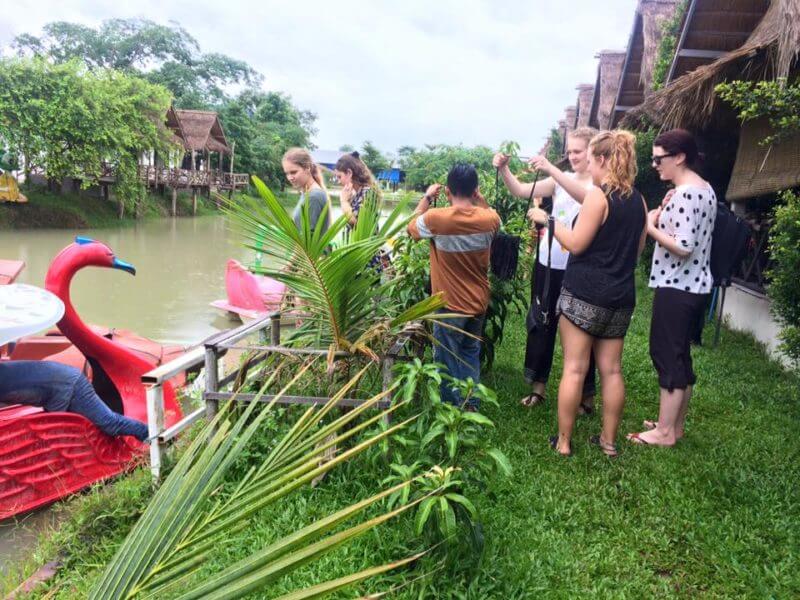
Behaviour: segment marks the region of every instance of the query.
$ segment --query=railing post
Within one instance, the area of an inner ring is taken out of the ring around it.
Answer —
[[[218,358],[216,354],[216,348],[212,346],[207,346],[205,350],[205,392],[212,393],[218,391]],[[210,399],[206,398],[206,411],[207,419],[210,420],[214,418],[218,411],[218,400]]]
[[[281,330],[281,313],[277,313],[272,315],[270,320],[271,322],[271,344],[274,346],[280,346]]]
[[[148,418],[148,432],[150,439],[150,468],[154,486],[159,482],[160,478],[161,461],[163,449],[158,437],[163,432],[164,418],[164,411],[163,388],[161,384],[149,386],[146,390],[147,418]]]

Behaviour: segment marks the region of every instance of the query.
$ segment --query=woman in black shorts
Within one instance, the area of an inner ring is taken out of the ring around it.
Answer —
[[[648,233],[656,242],[649,284],[655,290],[650,335],[650,355],[658,375],[660,392],[660,408],[658,421],[644,421],[646,431],[627,435],[633,443],[672,447],[683,435],[686,415],[696,377],[693,369],[690,348],[694,325],[702,316],[707,298],[713,285],[710,263],[712,239],[717,207],[716,196],[711,186],[696,173],[698,152],[695,140],[686,130],[676,129],[662,134],[654,140],[653,163],[662,180],[672,182],[677,187],[664,206],[649,212],[648,219]]]
[[[590,355],[593,349],[601,379],[603,406],[603,424],[601,434],[590,439],[608,456],[617,456],[615,440],[624,405],[625,391],[621,368],[623,342],[635,304],[634,269],[646,238],[646,206],[642,197],[633,187],[636,172],[635,137],[627,131],[609,131],[595,136],[589,144],[589,169],[596,186],[585,194],[578,218],[572,230],[555,221],[539,208],[532,209],[528,216],[537,224],[551,223],[556,238],[570,254],[558,305],[560,334],[565,359],[558,397],[559,435],[549,441],[561,455],[570,455],[572,431],[581,399],[582,384],[588,368]]]

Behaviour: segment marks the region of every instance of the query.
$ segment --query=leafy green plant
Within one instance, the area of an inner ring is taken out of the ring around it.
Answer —
[[[792,191],[786,191],[781,194],[782,203],[775,208],[775,221],[770,232],[770,249],[773,265],[769,272],[770,281],[768,293],[772,300],[774,311],[784,325],[781,335],[783,350],[796,365],[800,365],[800,279],[798,275],[800,271],[800,195]]]
[[[467,491],[472,485],[485,486],[492,476],[510,474],[510,464],[500,449],[488,447],[486,429],[493,427],[492,421],[480,413],[465,411],[440,401],[440,385],[443,380],[457,388],[462,397],[475,397],[484,405],[497,405],[496,395],[490,389],[471,380],[459,381],[441,373],[441,366],[415,359],[395,366],[397,390],[396,399],[409,404],[415,399],[419,410],[415,424],[392,437],[381,450],[383,456],[389,457],[391,474],[383,481],[383,485],[393,485],[416,478],[413,487],[395,491],[388,501],[389,508],[423,498],[415,515],[415,531],[434,544],[445,542],[449,549],[458,546],[474,558],[479,558],[483,550],[483,536],[478,513]]]
[[[668,73],[674,59],[681,27],[688,5],[687,0],[682,0],[676,7],[673,16],[662,24],[662,37],[657,52],[652,75],[652,88],[654,91],[660,89],[664,86]]]
[[[715,89],[721,98],[731,104],[738,112],[739,118],[743,121],[766,118],[773,132],[758,143],[767,146],[800,132],[800,79],[790,83],[784,76],[775,80],[747,81],[735,81],[718,84]]]
[[[286,283],[302,306],[303,322],[290,336],[288,342],[305,347],[328,348],[332,351],[344,350],[356,354],[362,354],[377,360],[379,352],[378,345],[390,343],[393,334],[409,322],[435,318],[435,312],[445,304],[440,296],[429,297],[407,307],[392,301],[389,292],[393,282],[380,282],[380,276],[369,264],[383,245],[406,226],[409,217],[403,217],[405,206],[402,202],[380,223],[380,206],[375,202],[366,202],[362,205],[356,226],[347,236],[343,235],[347,220],[345,216],[338,217],[324,233],[321,226],[327,214],[322,215],[316,227],[312,230],[306,204],[301,214],[301,226],[299,230],[289,213],[260,179],[253,176],[253,181],[261,197],[260,201],[250,198],[234,203],[227,203],[225,211],[242,232],[246,247],[270,257],[269,266],[253,266],[252,270]]]

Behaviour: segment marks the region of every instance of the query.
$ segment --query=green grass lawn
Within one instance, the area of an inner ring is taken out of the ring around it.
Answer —
[[[750,337],[724,330],[719,348],[699,347],[694,354],[699,380],[689,414],[686,438],[672,450],[621,444],[621,457],[610,461],[586,440],[600,429],[599,416],[580,418],[573,444],[574,458],[560,458],[549,448],[546,438],[556,432],[555,392],[560,368],[560,352],[545,405],[524,410],[517,402],[527,389],[520,374],[524,351],[524,320],[517,316],[510,318],[494,369],[483,380],[497,390],[501,407],[486,410],[496,425],[491,441],[505,452],[515,468],[511,478],[496,481],[489,489],[467,491],[481,512],[486,538],[486,552],[476,578],[449,566],[430,578],[422,595],[419,582],[399,590],[393,597],[496,599],[599,597],[665,598],[800,598],[800,441],[796,433],[800,408],[800,381],[767,359]],[[69,509],[74,513],[58,533],[45,542],[23,571],[61,554],[65,567],[48,587],[53,598],[82,598],[149,497],[147,472],[140,471],[131,478],[83,496]],[[384,474],[364,457],[333,472],[318,488],[302,490],[282,505],[256,515],[247,530],[228,539],[205,566],[211,572],[286,532],[376,491]],[[405,556],[423,547],[423,541],[414,539],[411,518],[390,523],[283,582],[281,591]],[[657,381],[649,359],[647,341],[651,294],[644,290],[627,340],[624,361],[628,400],[621,433],[638,430],[643,419],[657,416]],[[366,589],[376,592],[415,578],[435,562],[425,561],[415,569],[371,582]]]

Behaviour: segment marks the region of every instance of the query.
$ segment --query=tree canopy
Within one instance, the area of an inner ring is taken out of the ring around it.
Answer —
[[[114,70],[102,68],[89,71],[77,60],[54,65],[42,59],[0,59],[0,146],[7,145],[13,153],[23,156],[27,173],[38,166],[52,179],[67,177],[80,178],[85,186],[96,182],[103,173],[103,163],[110,163],[115,169],[117,195],[124,203],[132,205],[141,187],[137,173],[138,155],[144,151],[154,149],[165,151],[169,143],[169,134],[161,124],[170,100],[169,94],[164,88]]]
[[[316,118],[315,114],[297,109],[292,103],[289,96],[280,92],[264,92],[247,90],[220,107],[220,116],[227,135],[236,142],[235,155],[235,170],[255,174],[274,185],[283,185],[284,181],[281,163],[281,158],[287,149],[294,146],[312,148],[310,138],[315,132],[313,125]]]
[[[233,85],[253,85],[261,82],[262,76],[245,62],[221,54],[201,52],[198,42],[178,24],[162,25],[146,19],[112,19],[104,21],[98,28],[61,21],[49,23],[43,27],[42,35],[22,34],[14,39],[12,46],[21,56],[38,56],[59,64],[77,59],[93,69],[98,68],[113,69],[142,76],[151,82],[161,84],[173,93],[176,107],[200,109],[216,107],[229,98],[224,89]]]
[[[406,186],[413,189],[421,190],[431,183],[444,181],[451,167],[457,162],[465,162],[475,165],[479,171],[490,170],[494,152],[486,146],[467,147],[460,145],[451,145],[439,144],[427,145],[421,149],[406,147],[400,149],[400,163],[405,173]]]
[[[368,140],[363,143],[360,158],[376,177],[381,171],[388,169],[391,165],[390,160],[385,156],[381,152],[371,141]]]

